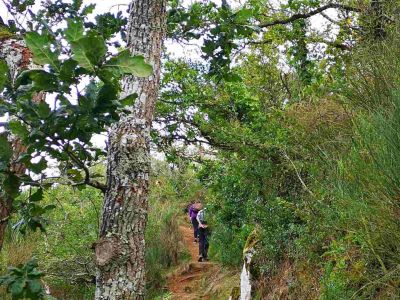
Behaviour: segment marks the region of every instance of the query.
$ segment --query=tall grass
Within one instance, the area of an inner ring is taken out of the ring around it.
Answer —
[[[165,276],[169,268],[177,264],[181,255],[183,252],[181,240],[182,238],[179,229],[178,217],[176,208],[171,206],[170,203],[153,202],[149,216],[148,226],[146,230],[146,266],[148,287],[151,293],[157,294],[165,285]]]
[[[325,254],[329,261],[326,265],[322,293],[322,299],[397,299],[400,295],[400,218],[400,55],[400,42],[398,38],[399,31],[395,30],[385,41],[359,49],[352,64],[349,87],[346,91],[347,102],[357,112],[354,121],[354,135],[350,151],[339,158],[330,178],[333,188],[331,196],[334,200],[329,206],[330,211],[325,208],[325,214],[328,226],[336,232],[336,240],[330,244]]]

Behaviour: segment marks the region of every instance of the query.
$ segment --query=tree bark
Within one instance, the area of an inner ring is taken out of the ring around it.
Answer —
[[[137,93],[138,96],[130,114],[122,116],[120,120],[109,132],[107,179],[107,188],[104,201],[102,219],[100,230],[100,238],[95,247],[97,269],[96,288],[96,299],[126,299],[143,300],[145,293],[145,243],[144,238],[147,219],[150,163],[150,132],[160,81],[161,57],[162,43],[165,35],[166,21],[166,0],[133,0],[129,6],[128,41],[128,47],[133,55],[140,54],[153,66],[153,75],[143,79],[132,77],[125,78],[123,82],[124,94]]]
[[[10,72],[10,78],[14,81],[19,71],[33,66],[31,60],[32,55],[22,40],[12,39],[8,39],[0,41],[0,59],[6,61]],[[5,234],[9,219],[11,215],[13,207],[13,198],[5,193],[0,193],[0,250],[1,252],[4,242]],[[26,151],[26,147],[24,146],[19,138],[11,135],[10,140],[13,150],[13,156],[9,164],[9,172],[14,173],[16,176],[25,174],[26,168],[23,164],[15,162],[19,156]],[[40,101],[44,98],[42,94],[39,94],[34,97],[33,101]]]

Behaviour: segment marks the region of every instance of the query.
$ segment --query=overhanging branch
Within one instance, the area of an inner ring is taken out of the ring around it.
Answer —
[[[277,25],[283,25],[288,24],[300,19],[306,19],[325,11],[326,10],[332,8],[338,9],[355,12],[360,12],[361,10],[357,8],[351,6],[339,4],[337,3],[329,3],[314,10],[307,13],[303,13],[295,14],[288,18],[273,21],[258,25],[260,26],[258,27],[264,28],[271,27]]]

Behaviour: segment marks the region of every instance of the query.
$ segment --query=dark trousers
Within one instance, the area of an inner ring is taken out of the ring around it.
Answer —
[[[208,237],[208,229],[199,227],[199,255],[203,258],[207,258],[208,250],[209,246]]]
[[[194,234],[194,238],[198,238],[199,224],[196,218],[191,218],[191,222],[193,226]]]

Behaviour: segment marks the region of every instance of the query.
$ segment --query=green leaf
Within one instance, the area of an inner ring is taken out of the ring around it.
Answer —
[[[3,188],[6,193],[13,197],[14,197],[18,196],[19,190],[20,182],[19,178],[12,173],[8,174],[7,175],[3,182]]]
[[[67,28],[65,31],[65,36],[68,41],[71,42],[77,41],[79,39],[83,37],[84,33],[84,28],[83,23],[81,20],[75,19],[69,19],[67,22]]]
[[[37,270],[37,264],[35,259],[32,259],[24,265],[19,265],[18,268],[14,267],[10,267],[5,275],[0,277],[0,284],[7,286],[7,291],[11,293],[12,299],[43,299],[44,294],[40,279],[43,275],[43,273]],[[40,228],[40,223],[38,223],[39,218],[32,218],[29,222],[31,223],[30,226],[35,226]],[[18,223],[22,224],[21,222]]]
[[[131,56],[128,50],[126,50],[119,53],[116,57],[112,58],[106,63],[105,67],[113,71],[117,76],[121,76],[125,74],[134,75],[140,77],[146,77],[151,75],[153,71],[152,66],[146,63],[143,56],[138,55],[136,56]]]
[[[78,64],[75,60],[69,59],[65,61],[64,61],[61,67],[59,78],[64,81],[66,81],[72,83],[74,79],[74,76],[75,70]]]
[[[33,61],[40,65],[50,64],[56,71],[59,71],[60,61],[59,63],[58,57],[59,53],[55,51],[51,50],[51,45],[48,35],[41,35],[36,32],[29,32],[25,34],[24,39],[28,48],[32,51],[33,55]]]
[[[108,84],[104,84],[99,91],[97,96],[95,109],[94,112],[102,112],[106,110],[110,107],[111,107],[113,103],[112,101],[118,98],[118,90],[114,85]]]
[[[21,138],[24,139],[29,136],[29,132],[25,125],[24,125],[20,122],[15,120],[11,120],[8,125],[11,132]]]
[[[22,276],[24,273],[23,266],[20,264],[19,263],[18,267],[9,267],[8,270],[11,274],[19,276]]]
[[[38,174],[40,173],[47,168],[47,163],[46,159],[42,157],[40,161],[37,163],[32,163],[30,166],[30,170],[35,173]]]
[[[4,60],[0,60],[0,91],[2,91],[3,90],[5,86],[8,81],[8,68],[7,64]]]
[[[95,4],[91,4],[86,6],[85,6],[82,11],[82,15],[86,15],[91,14],[94,10],[96,6]]]
[[[75,11],[79,11],[83,3],[83,0],[73,0],[72,6]]]
[[[132,106],[137,98],[138,97],[137,93],[132,93],[134,94],[131,94],[127,96],[120,100],[120,102],[122,105],[123,106]]]
[[[104,39],[100,36],[95,35],[94,33],[91,33],[86,36],[75,41],[71,42],[71,44],[73,55],[73,59],[76,60],[81,67],[91,72],[95,72],[95,67],[99,65],[104,58],[106,51],[106,45]]]
[[[30,272],[34,270],[38,267],[38,263],[36,258],[35,257],[31,258],[25,265],[25,268]]]
[[[42,285],[41,287],[40,281],[36,280],[29,280],[28,283],[28,287],[31,293],[34,294],[38,294],[42,289]]]
[[[45,119],[50,115],[51,111],[49,104],[44,101],[41,101],[37,106],[37,112],[39,116],[40,117],[44,119]]]
[[[20,73],[16,80],[16,87],[27,85],[34,83],[32,88],[36,91],[54,91],[58,90],[58,81],[56,76],[43,70],[37,69],[32,70],[27,70]]]
[[[35,193],[30,196],[30,201],[33,202],[37,202],[41,200],[42,200],[43,196],[43,189],[38,189]]]
[[[35,269],[35,267],[29,272],[28,277],[31,278],[36,278],[41,277],[43,276],[43,272],[41,272]]]
[[[104,84],[100,89],[97,96],[98,103],[105,102],[117,99],[118,95],[118,89],[113,85],[108,84]]]
[[[56,209],[56,205],[52,204],[48,205],[47,205],[42,208],[46,211],[47,211]]]
[[[24,153],[20,154],[20,155],[17,160],[18,163],[28,164],[29,163],[31,159],[31,155],[28,153]]]
[[[20,296],[21,296],[26,283],[27,282],[23,279],[18,279],[12,284],[11,285],[10,291],[13,297]]]
[[[13,153],[12,148],[9,142],[8,141],[6,134],[2,133],[4,134],[0,134],[0,160],[3,161],[8,162],[11,158]]]
[[[67,169],[67,174],[69,178],[75,182],[82,182],[84,178],[83,177],[80,171],[75,169],[69,169],[68,171]]]
[[[237,21],[237,22],[241,23],[246,21],[253,16],[253,11],[251,9],[247,9],[245,8],[240,10],[236,13],[235,17]]]
[[[223,77],[227,82],[231,82],[235,83],[243,81],[242,80],[242,79],[238,74],[232,73],[227,73],[223,75]]]

